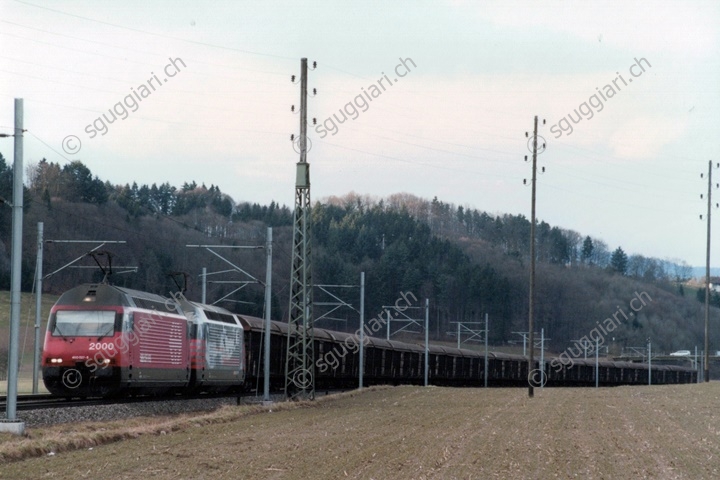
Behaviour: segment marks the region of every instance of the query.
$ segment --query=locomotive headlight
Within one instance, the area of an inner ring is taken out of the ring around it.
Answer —
[[[54,364],[58,364],[62,363],[62,358],[51,358],[50,362]]]

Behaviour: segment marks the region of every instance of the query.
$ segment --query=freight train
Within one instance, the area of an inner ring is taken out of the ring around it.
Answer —
[[[51,309],[42,356],[42,373],[45,386],[53,395],[67,397],[114,396],[118,395],[213,392],[235,392],[257,390],[262,378],[264,320],[254,317],[236,314],[218,307],[189,301],[181,295],[170,298],[106,284],[85,284],[65,292]],[[527,357],[493,352],[488,354],[486,367],[484,354],[478,351],[431,345],[428,354],[428,378],[430,384],[448,386],[483,386],[486,373],[489,386],[527,386],[529,378],[542,386],[579,386],[595,384],[594,361],[576,359],[573,365],[561,365],[548,358],[542,370],[537,362],[529,372]],[[364,351],[364,384],[422,384],[424,380],[424,347],[366,335]],[[359,340],[352,334],[314,328],[316,362],[312,371],[317,389],[356,388],[359,375]],[[624,362],[601,361],[599,367],[599,383],[605,386],[647,384],[649,373],[653,384],[689,383],[697,381],[695,370],[678,366],[658,365],[649,370],[647,365]],[[270,377],[272,390],[284,390],[288,327],[287,323],[271,322]]]
[[[572,363],[551,357],[544,359],[544,368],[536,361],[532,370],[528,371],[528,360],[527,356],[488,351],[487,360],[487,385],[495,387],[527,387],[529,383],[535,386],[595,386],[595,361],[590,359],[573,359]],[[408,384],[422,385],[424,381],[424,346],[365,335],[363,385]],[[316,359],[314,373],[317,389],[354,388],[358,386],[359,370],[359,339],[353,334],[314,328],[314,335]],[[428,382],[434,386],[480,387],[485,384],[485,352],[430,344],[428,350]],[[649,383],[648,374],[652,375],[650,380],[653,385],[693,383],[697,382],[697,370],[675,365],[652,365],[649,370],[648,364],[603,360],[598,361],[599,386],[645,385]],[[242,315],[241,319],[245,329],[247,364],[246,381],[248,388],[255,389],[262,384],[264,319]],[[285,379],[285,361],[288,325],[280,322],[271,322],[271,362],[270,375],[271,385],[278,389],[282,389]]]

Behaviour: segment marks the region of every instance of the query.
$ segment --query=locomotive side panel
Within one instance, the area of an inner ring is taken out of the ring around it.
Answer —
[[[237,325],[233,326],[221,324],[205,323],[206,332],[205,351],[206,377],[208,381],[235,383],[239,385],[244,379],[244,353],[243,330]]]
[[[244,328],[236,315],[219,307],[193,302],[181,297],[179,301],[190,326],[190,361],[191,373],[190,388],[196,391],[218,391],[241,387],[246,377],[246,355],[248,364],[253,365],[256,359],[249,357],[250,353],[245,344]],[[248,342],[253,341],[252,336],[247,336]]]
[[[133,383],[151,385],[184,386],[189,382],[189,376],[190,362],[187,320],[183,317],[176,316],[160,312],[134,311],[133,316],[132,332],[138,340],[137,344],[133,346],[129,367],[132,377]]]

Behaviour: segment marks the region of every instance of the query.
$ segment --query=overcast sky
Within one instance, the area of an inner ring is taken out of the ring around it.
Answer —
[[[535,114],[547,147],[538,160],[547,170],[538,180],[538,217],[550,223],[604,239],[612,248],[704,265],[705,225],[698,217],[707,208],[699,196],[708,186],[700,176],[710,159],[720,161],[716,139],[720,116],[720,3],[715,1],[491,2],[449,1],[344,2],[52,1],[0,0],[0,131],[10,134],[13,123],[13,98],[25,99],[25,162],[82,160],[99,177],[119,185],[127,182],[180,184],[192,180],[217,185],[237,201],[293,203],[296,155],[289,135],[299,133],[299,117],[289,107],[299,104],[299,86],[290,77],[299,74],[301,56],[319,64],[309,75],[308,87],[319,92],[308,100],[309,118],[316,118],[319,126],[309,125],[312,198],[318,199],[351,191],[381,197],[401,191],[496,213],[530,214],[530,189],[522,181],[531,176],[525,131],[531,131]],[[0,141],[0,152],[11,162],[12,141]],[[715,248],[713,265],[720,265],[720,252]]]

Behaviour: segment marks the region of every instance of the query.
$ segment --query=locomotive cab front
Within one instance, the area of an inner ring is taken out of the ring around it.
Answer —
[[[47,389],[55,395],[74,396],[106,396],[112,393],[118,382],[118,373],[115,366],[119,354],[115,335],[122,330],[124,316],[121,308],[113,307],[98,307],[94,306],[83,307],[56,306],[51,313],[44,345],[42,362],[43,380]]]

